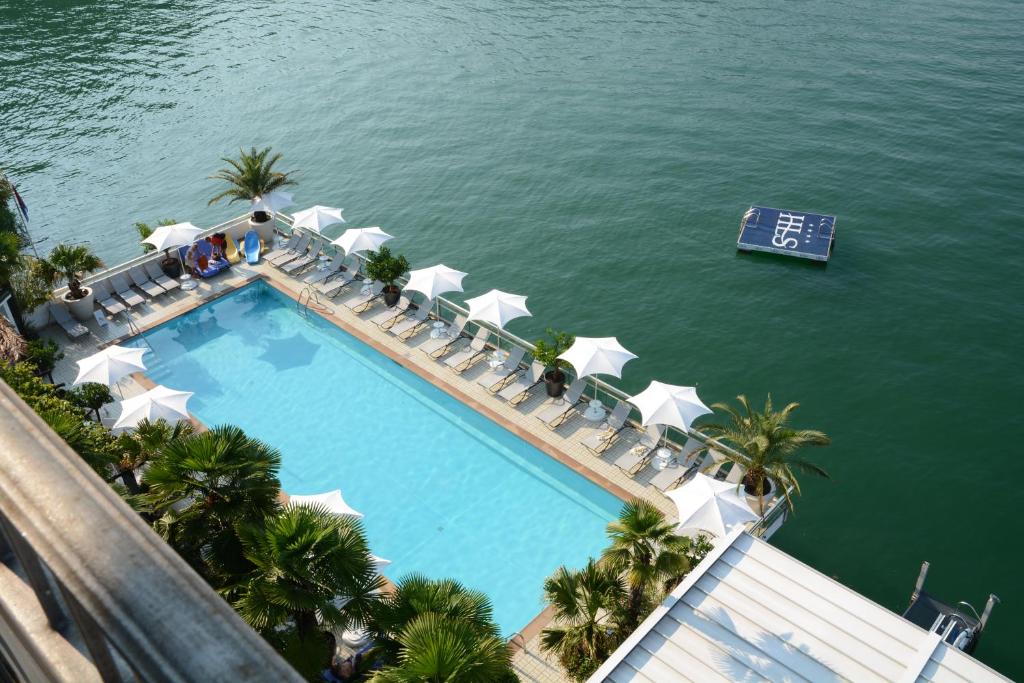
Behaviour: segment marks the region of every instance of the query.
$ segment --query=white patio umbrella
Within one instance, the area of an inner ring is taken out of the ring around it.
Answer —
[[[322,229],[335,224],[345,222],[342,216],[343,209],[329,207],[320,205],[316,205],[307,209],[293,213],[293,228],[306,228],[314,231],[320,233]]]
[[[293,193],[279,191],[273,191],[264,196],[257,196],[252,201],[251,209],[253,212],[258,211],[262,211],[270,213],[276,213],[282,209],[294,204],[293,199]]]
[[[724,537],[735,525],[759,521],[759,517],[750,507],[744,495],[738,493],[736,485],[728,482],[719,481],[702,473],[697,473],[692,480],[665,494],[677,504],[679,523],[677,531],[688,529],[697,529],[709,532],[719,537]]]
[[[567,350],[558,356],[572,365],[576,372],[578,378],[595,375],[610,375],[620,379],[624,364],[638,357],[623,347],[615,337],[602,338],[576,337],[572,346]],[[593,400],[597,401],[597,386],[595,382],[595,396]],[[596,402],[591,408],[600,408],[600,403]]]
[[[393,238],[393,236],[384,232],[378,227],[370,227],[366,228],[349,228],[340,236],[331,243],[340,247],[349,255],[369,250],[376,250],[385,242]]]
[[[375,555],[371,554],[371,559],[375,566],[376,570],[378,574],[386,567],[393,563],[392,561]]]
[[[437,305],[438,319],[440,319],[438,297],[442,294],[455,291],[463,292],[462,281],[467,273],[452,269],[442,264],[434,266],[410,271],[408,283],[405,285],[405,289],[419,292],[425,295],[428,300],[434,300]]]
[[[135,426],[145,418],[151,421],[162,419],[172,422],[188,419],[187,401],[194,393],[174,390],[162,385],[158,385],[152,389],[138,396],[120,401],[121,412],[120,416],[113,426],[114,429]]]
[[[506,324],[515,318],[532,315],[526,307],[527,296],[512,294],[493,289],[483,295],[469,299],[465,302],[469,309],[468,320],[476,320],[490,323],[498,328],[498,346],[500,350],[501,332]]]
[[[672,426],[685,432],[689,430],[690,425],[697,417],[713,412],[698,398],[695,387],[678,386],[652,381],[644,391],[627,399],[641,411],[643,425],[657,424]]]
[[[166,250],[192,243],[197,239],[202,230],[189,222],[186,222],[163,226],[158,226],[149,237],[145,238],[142,243],[149,244],[160,250]]]
[[[363,514],[357,511],[345,502],[339,489],[335,489],[324,493],[307,495],[290,495],[288,500],[289,504],[319,505],[324,507],[334,514],[344,516],[349,516],[357,518],[362,518]]]
[[[129,374],[146,370],[142,357],[147,348],[131,348],[112,345],[84,359],[77,361],[79,372],[73,384],[92,383],[98,383],[110,387],[116,386],[120,379]]]

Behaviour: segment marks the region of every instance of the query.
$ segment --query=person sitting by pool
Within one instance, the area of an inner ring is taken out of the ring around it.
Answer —
[[[193,243],[186,254],[185,263],[186,267],[194,277],[199,269],[199,252],[197,244]]]
[[[208,252],[210,253],[210,259],[215,262],[220,261],[222,257],[221,252],[216,242],[210,237],[206,237],[205,240],[209,246]]]
[[[206,239],[212,244],[212,252],[214,260],[220,260],[225,257],[226,243],[226,237],[224,233],[216,233]]]

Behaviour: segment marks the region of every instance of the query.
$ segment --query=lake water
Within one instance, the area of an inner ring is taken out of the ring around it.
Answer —
[[[207,224],[241,213],[241,206],[205,205],[219,187],[206,178],[242,146],[271,144],[285,155],[281,168],[300,170],[296,200],[345,207],[350,225],[380,225],[401,238],[391,243],[419,266],[443,262],[469,272],[468,296],[496,287],[529,295],[534,318],[512,322],[511,331],[532,337],[549,325],[590,336],[615,335],[640,357],[625,370],[624,389],[639,390],[651,379],[696,385],[709,403],[747,392],[754,400],[801,401],[796,424],[824,429],[836,442],[814,456],[833,473],[833,482],[806,481],[796,516],[774,540],[780,547],[893,609],[903,609],[922,559],[932,561],[931,590],[953,601],[966,598],[980,608],[989,590],[1003,597],[977,655],[1010,676],[1024,677],[1014,643],[1024,634],[1017,517],[1022,498],[1024,423],[1017,406],[1024,387],[1024,291],[1016,261],[1024,245],[1023,5],[1013,0],[813,3],[651,2],[633,8],[605,2],[326,2],[29,2],[0,0],[0,162],[21,186],[43,251],[59,241],[87,241],[111,263],[138,253],[132,222],[172,218]],[[737,255],[734,242],[740,217],[751,203],[837,214],[837,249],[827,269],[778,258]]]

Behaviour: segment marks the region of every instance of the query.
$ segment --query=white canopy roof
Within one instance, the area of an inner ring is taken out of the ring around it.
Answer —
[[[571,364],[576,371],[578,378],[593,375],[609,375],[619,378],[625,363],[638,357],[621,345],[615,337],[600,338],[576,337],[572,346],[558,357]]]
[[[263,211],[271,213],[275,213],[280,210],[293,204],[293,194],[291,193],[278,190],[279,191],[273,191],[262,197],[257,197],[252,200],[251,211]]]
[[[293,213],[293,228],[305,228],[320,233],[322,229],[334,224],[345,222],[342,216],[343,209],[330,207],[319,205],[315,205],[307,209]]]
[[[393,236],[384,232],[378,227],[369,227],[367,228],[352,228],[348,229],[332,243],[345,251],[348,255],[365,251],[375,251],[385,242],[393,238]]]
[[[117,383],[121,378],[134,372],[140,372],[146,369],[141,357],[148,350],[144,348],[133,348],[111,345],[84,359],[77,361],[79,372],[73,384],[92,383],[98,383],[110,387]]]
[[[469,309],[468,320],[476,320],[490,323],[502,330],[510,320],[520,317],[532,315],[526,307],[526,296],[512,294],[493,289],[483,295],[469,299],[465,302]]]
[[[759,520],[759,516],[752,511],[744,495],[738,492],[736,484],[717,480],[702,473],[697,473],[692,479],[666,494],[677,506],[679,522],[678,530],[693,529],[709,532],[718,537],[725,537],[734,527]]]
[[[432,300],[445,293],[455,291],[459,292],[463,291],[462,282],[467,273],[452,269],[442,264],[410,271],[408,283],[405,285],[405,289],[419,292],[425,295],[427,299]]]
[[[308,495],[289,495],[289,503],[301,505],[319,505],[325,507],[331,512],[338,515],[349,516],[357,518],[362,518],[363,514],[351,507],[345,502],[339,489],[335,489],[324,493]]]
[[[688,430],[692,421],[698,417],[713,412],[698,398],[695,387],[678,386],[652,381],[644,391],[627,399],[641,411],[643,425],[656,424],[673,426],[684,431]]]
[[[163,226],[158,226],[149,237],[145,238],[141,243],[150,244],[160,251],[189,244],[197,239],[202,230],[189,222]]]
[[[144,419],[152,421],[162,419],[172,422],[188,419],[187,402],[194,392],[186,392],[170,389],[162,385],[158,385],[152,389],[138,396],[120,401],[121,413],[118,419],[113,426],[114,429],[135,426]]]

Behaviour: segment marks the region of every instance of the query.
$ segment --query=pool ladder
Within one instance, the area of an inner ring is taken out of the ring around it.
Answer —
[[[308,285],[301,291],[297,301],[297,309],[300,314],[307,315],[311,307],[316,311],[323,312],[327,310],[326,305],[321,301],[319,293],[313,286]]]
[[[131,315],[130,309],[125,309],[125,315],[127,322],[127,326],[131,336],[138,336],[149,347],[150,351],[156,352],[146,337],[142,335],[141,329],[136,324]]]

